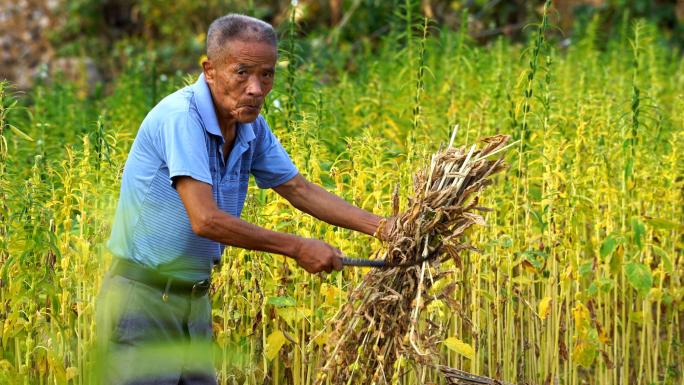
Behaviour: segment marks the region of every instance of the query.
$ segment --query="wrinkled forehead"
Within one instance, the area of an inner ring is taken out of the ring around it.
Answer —
[[[277,45],[269,41],[261,39],[255,36],[240,36],[224,40],[223,43],[216,47],[216,52],[212,52],[213,55],[209,55],[211,60],[217,62],[224,62],[244,59],[255,58],[267,59],[276,62],[278,57],[278,50]]]

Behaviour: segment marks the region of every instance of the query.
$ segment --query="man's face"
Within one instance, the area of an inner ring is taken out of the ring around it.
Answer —
[[[212,92],[213,100],[220,121],[236,121],[242,123],[252,122],[258,117],[266,95],[272,90],[277,54],[276,47],[264,42],[255,42],[235,40],[228,43],[223,62],[217,63],[207,59],[202,63],[206,80]]]

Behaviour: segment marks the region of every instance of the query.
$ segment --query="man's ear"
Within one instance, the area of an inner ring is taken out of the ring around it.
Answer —
[[[205,57],[202,61],[201,64],[203,68],[203,70],[207,83],[211,83],[214,81],[215,75],[215,68],[211,60]]]

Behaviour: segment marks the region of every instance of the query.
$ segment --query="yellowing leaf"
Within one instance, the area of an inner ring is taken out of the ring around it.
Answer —
[[[314,342],[321,346],[325,345],[328,341],[329,337],[329,334],[327,333],[321,333],[314,337]]]
[[[325,283],[323,283],[320,288],[320,293],[325,299],[325,304],[331,306],[336,306],[341,298],[344,296],[344,292],[338,289],[336,286]]]
[[[443,341],[444,345],[448,348],[460,354],[469,359],[474,359],[475,355],[475,349],[470,345],[454,337],[450,337]]]
[[[561,277],[561,280],[564,281],[568,281],[572,280],[574,275],[572,265],[569,264],[566,268]]]
[[[533,274],[538,272],[536,268],[534,267],[532,263],[527,260],[523,260],[521,264],[524,270],[530,273],[534,273]]]
[[[443,317],[445,316],[445,312],[447,308],[443,301],[439,300],[433,300],[427,305],[427,309],[428,314],[433,314],[437,316],[438,317]]]
[[[78,369],[75,367],[68,367],[65,372],[66,380],[68,381],[74,378],[78,375]]]
[[[592,364],[598,352],[595,346],[589,343],[584,342],[580,342],[575,345],[573,349],[572,356],[573,360],[579,365],[589,368]]]
[[[12,365],[8,360],[4,359],[2,360],[0,360],[0,373],[6,373],[11,371],[14,370]]]
[[[531,279],[527,277],[523,276],[518,276],[514,277],[510,280],[515,284],[525,286],[533,283],[535,282]]]
[[[612,341],[607,333],[605,329],[601,328],[599,332],[599,337],[598,337],[600,342],[607,345],[611,345],[612,343]]]
[[[268,360],[273,360],[278,354],[283,345],[289,342],[285,336],[280,330],[276,330],[267,337],[266,346],[264,350],[264,354]]]
[[[283,308],[277,308],[276,313],[282,318],[283,318],[290,327],[294,327],[294,323],[301,321],[305,317],[310,317],[312,313],[309,308],[301,307],[287,307]]]
[[[547,296],[548,297],[545,297],[539,302],[538,307],[538,314],[541,320],[544,320],[548,315],[550,308],[551,301],[551,297]]]
[[[441,293],[443,289],[447,287],[450,283],[450,279],[440,279],[435,282],[433,286],[431,286],[428,292],[431,295],[437,295]]]
[[[589,322],[591,318],[590,319],[590,314],[588,310],[582,303],[578,302],[572,310],[572,312],[575,324],[575,328],[578,332],[582,333],[590,326]]]
[[[629,313],[629,317],[630,321],[639,325],[643,325],[644,321],[644,312],[642,311],[635,311]]]

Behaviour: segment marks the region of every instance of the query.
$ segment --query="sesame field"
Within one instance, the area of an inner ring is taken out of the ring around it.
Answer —
[[[502,37],[480,45],[461,31],[449,31],[420,18],[388,32],[373,50],[363,41],[330,49],[325,40],[281,39],[275,86],[262,113],[302,174],[352,203],[380,215],[412,211],[415,173],[430,166],[432,154],[448,145],[456,125],[453,147],[483,146],[477,139],[498,134],[512,136],[503,157],[509,168],[494,175],[478,201],[485,224],[478,224],[457,239],[472,246],[441,260],[409,267],[434,281],[421,295],[406,302],[419,315],[411,327],[421,337],[437,323],[441,334],[417,343],[407,333],[406,346],[436,352],[438,364],[515,384],[684,385],[684,69],[682,52],[663,43],[659,30],[642,19],[625,24],[619,34],[603,35],[597,18],[569,40],[557,37],[545,16],[528,27],[529,39],[521,44]],[[88,93],[77,83],[54,79],[20,93],[8,82],[0,82],[0,384],[94,385],[91,354],[95,338],[94,301],[112,256],[106,248],[128,150],[145,115],[162,97],[195,80],[200,73],[158,73],[153,55],[133,59],[108,88]],[[397,356],[386,355],[378,338],[345,345],[335,323],[354,301],[383,301],[390,307],[394,298],[350,297],[370,268],[349,268],[326,275],[310,275],[286,257],[228,247],[213,275],[211,292],[216,364],[220,384],[454,384],[435,368],[419,363],[409,348]],[[371,258],[382,254],[384,244],[370,237],[325,224],[294,209],[271,190],[259,190],[252,180],[242,218],[265,228],[321,239],[341,249],[350,258]],[[345,363],[344,383],[326,364],[353,354],[364,359]]]

